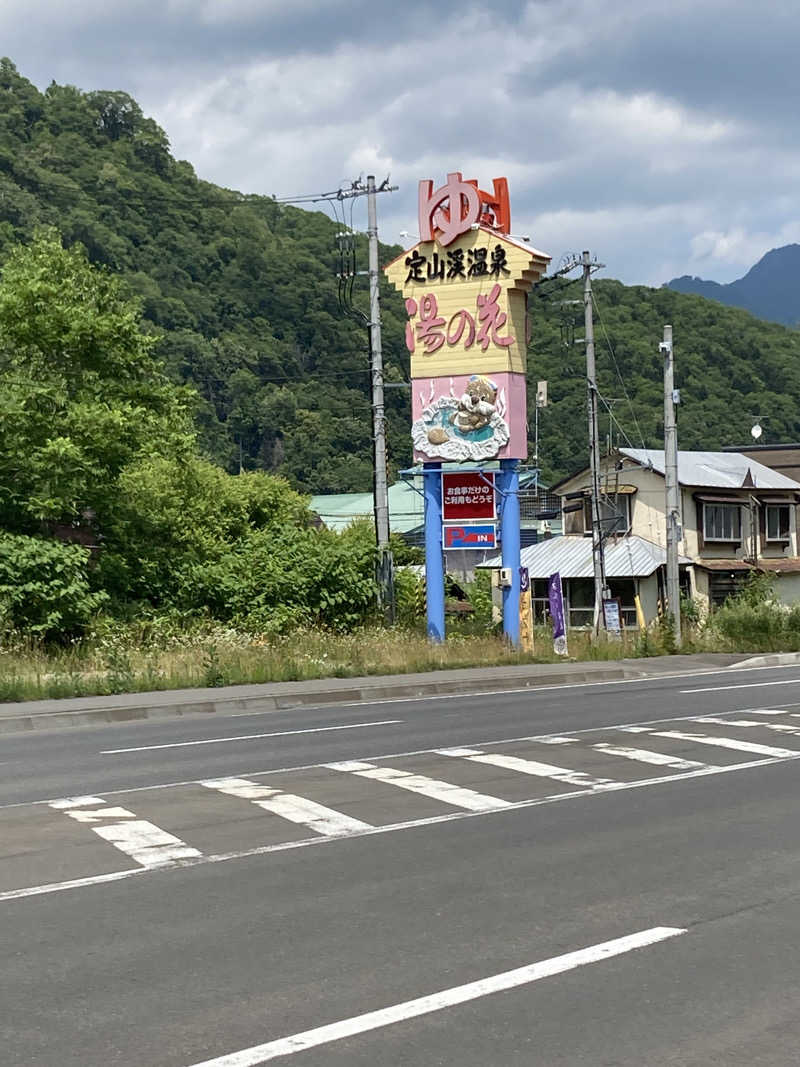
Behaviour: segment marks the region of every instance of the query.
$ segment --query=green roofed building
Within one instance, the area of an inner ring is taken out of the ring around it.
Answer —
[[[400,534],[411,543],[423,543],[424,499],[417,490],[405,481],[400,481],[389,487],[388,494],[391,532]],[[329,529],[340,531],[355,520],[373,517],[373,494],[369,493],[320,494],[311,496],[311,509]]]

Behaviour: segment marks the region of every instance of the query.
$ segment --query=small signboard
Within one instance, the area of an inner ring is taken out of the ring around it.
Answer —
[[[472,524],[443,526],[443,548],[448,549],[473,549],[484,550],[496,548],[496,527],[494,523]]]
[[[621,635],[622,630],[621,609],[621,602],[620,598],[609,598],[602,601],[605,628],[610,634]]]
[[[443,473],[442,478],[442,506],[444,521],[489,520],[495,519],[495,493],[493,473],[469,472],[471,473]]]

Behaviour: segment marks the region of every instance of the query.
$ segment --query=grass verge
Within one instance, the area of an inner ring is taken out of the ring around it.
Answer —
[[[180,631],[155,622],[98,632],[68,647],[43,646],[21,638],[0,647],[0,700],[7,702],[226,685],[423,672],[432,670],[558,661],[549,632],[543,628],[536,632],[534,653],[516,652],[500,637],[490,634],[453,634],[442,644],[431,644],[423,633],[399,629],[368,628],[347,635],[311,629],[278,636],[258,635],[213,625]],[[582,633],[570,634],[569,660],[602,660],[659,653],[654,641],[645,644],[627,635],[621,640],[593,639]]]

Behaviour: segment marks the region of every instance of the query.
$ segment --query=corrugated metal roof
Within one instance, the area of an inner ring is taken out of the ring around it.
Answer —
[[[345,493],[343,494],[318,494],[311,497],[310,506],[312,511],[319,515],[325,525],[330,529],[340,531],[358,518],[373,518],[373,493]],[[390,528],[393,532],[406,533],[419,527],[424,524],[424,504],[422,496],[404,481],[400,481],[388,488],[390,520]]]
[[[544,579],[557,572],[564,578],[593,578],[592,538],[565,536],[549,539],[523,549],[521,553],[521,565],[528,568],[531,579]],[[607,542],[605,549],[605,571],[608,578],[647,577],[667,561],[665,549],[636,535],[631,535]],[[502,557],[497,555],[478,566],[493,570],[502,566]],[[683,564],[688,564],[692,561],[682,555],[679,560]]]
[[[786,489],[800,491],[800,484],[742,453],[730,452],[706,452],[678,451],[678,477],[681,484],[687,486],[726,488]],[[664,450],[619,448],[621,454],[644,466],[651,467],[660,474],[665,474]],[[749,471],[753,483],[744,486]]]

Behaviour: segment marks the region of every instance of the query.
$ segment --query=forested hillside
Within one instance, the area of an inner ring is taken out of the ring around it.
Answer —
[[[307,491],[362,489],[370,486],[371,434],[366,330],[339,315],[333,237],[338,228],[330,216],[277,205],[267,197],[245,197],[197,179],[190,164],[172,159],[166,134],[123,92],[88,92],[53,84],[42,94],[5,60],[0,62],[0,259],[15,240],[28,240],[38,225],[55,224],[68,243],[83,242],[92,261],[120,274],[142,301],[145,317],[162,338],[156,351],[175,377],[193,383],[203,401],[198,416],[202,443],[213,459],[236,471],[241,456],[244,467],[279,471]],[[398,302],[390,298],[384,311],[387,379],[405,380],[407,367]],[[407,397],[401,389],[388,391],[390,438],[394,457],[408,458]]]
[[[797,441],[800,430],[800,333],[696,296],[683,295],[666,288],[629,287],[608,279],[595,285],[596,344],[599,387],[602,395],[600,427],[603,440],[609,432],[609,406],[622,427],[614,426],[614,442],[625,442],[624,431],[632,446],[663,447],[663,363],[658,348],[665,324],[673,324],[677,384],[682,398],[678,413],[679,448],[711,450],[750,441],[751,415],[761,415],[770,441]],[[529,379],[549,378],[551,406],[540,415],[541,460],[547,474],[556,476],[579,467],[586,451],[583,418],[585,390],[583,345],[562,346],[554,301],[565,299],[565,294],[543,295],[533,301],[533,337],[529,353]],[[580,296],[576,285],[566,291],[567,299]],[[583,333],[582,326],[574,331],[579,338]],[[573,310],[582,317],[582,307]]]
[[[0,264],[16,241],[28,241],[38,226],[55,224],[67,244],[83,243],[91,261],[112,271],[140,298],[146,323],[159,338],[154,351],[175,379],[193,384],[200,398],[195,415],[204,452],[230,470],[259,469],[282,474],[297,488],[315,492],[361,490],[370,486],[371,432],[366,331],[339,313],[333,237],[339,228],[329,215],[279,205],[268,198],[242,195],[198,179],[190,164],[171,157],[167,135],[123,92],[87,92],[54,84],[41,93],[5,59],[0,62]],[[674,326],[678,380],[683,398],[679,426],[681,446],[712,448],[746,438],[752,412],[766,416],[769,438],[797,439],[800,392],[800,334],[697,297],[598,280],[598,363],[603,396],[624,399],[612,406],[632,444],[658,445],[661,425],[661,365],[657,347],[665,321]],[[560,301],[580,295],[573,289],[545,285],[531,301],[530,380],[549,379],[551,406],[541,415],[540,454],[546,477],[561,475],[581,464],[585,452],[583,346],[562,344]],[[383,295],[384,345],[387,379],[406,381],[409,363],[403,342],[403,309],[398,295],[386,288]],[[410,462],[408,389],[387,391],[391,464],[395,470]],[[280,186],[280,160],[264,184]],[[384,248],[384,261],[398,251]]]

